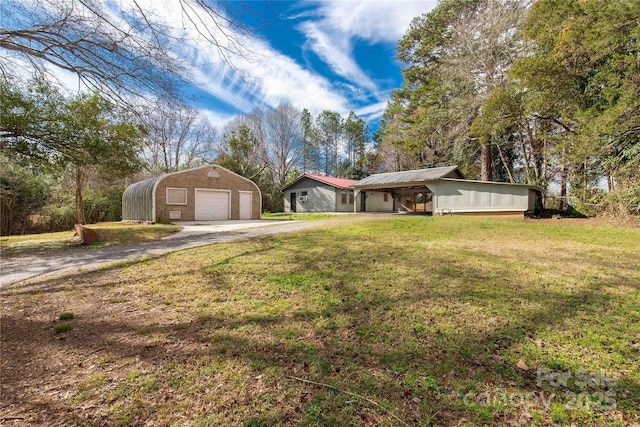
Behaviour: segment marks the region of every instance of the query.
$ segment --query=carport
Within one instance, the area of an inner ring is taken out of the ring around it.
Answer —
[[[372,175],[351,185],[354,189],[355,195],[354,212],[403,212],[496,216],[523,217],[525,213],[534,211],[541,196],[541,189],[536,186],[521,184],[467,180],[456,166],[434,168],[378,174]]]
[[[443,167],[378,174],[372,175],[352,185],[355,190],[355,196],[354,212],[399,211],[422,213],[433,213],[433,192],[429,185],[442,178],[451,178],[464,179],[463,175],[456,166]]]

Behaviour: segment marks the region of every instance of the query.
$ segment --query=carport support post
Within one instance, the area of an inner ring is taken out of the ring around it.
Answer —
[[[436,209],[438,208],[437,203],[437,183],[436,185],[435,183],[426,188],[428,188],[431,192],[432,200],[432,215],[435,216],[436,214]]]
[[[353,208],[353,212],[356,213],[358,212],[357,207],[358,199],[359,193],[360,195],[361,190],[357,189],[354,190]]]

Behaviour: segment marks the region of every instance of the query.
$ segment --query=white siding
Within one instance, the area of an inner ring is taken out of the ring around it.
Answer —
[[[393,211],[393,198],[391,194],[387,192],[387,202],[384,201],[384,197],[385,193],[377,191],[369,191],[363,190],[366,194],[366,211],[369,212]],[[361,210],[360,201],[358,198],[358,210]],[[359,199],[362,195],[357,195]]]
[[[354,191],[347,189],[341,190],[343,189],[335,189],[336,205],[336,212],[353,212]],[[346,204],[342,204],[342,192],[346,192]]]
[[[430,185],[435,194],[435,211],[468,212],[527,211],[529,204],[529,188],[524,186],[476,182],[471,181],[467,182],[461,180],[451,181],[442,180]]]
[[[291,193],[296,193],[296,212],[334,212],[336,209],[336,193],[333,187],[329,186],[320,185],[315,187],[311,187],[297,188],[285,191],[284,196],[284,208],[285,212],[290,212],[290,197]],[[303,192],[307,192],[307,201],[300,201],[299,198]]]

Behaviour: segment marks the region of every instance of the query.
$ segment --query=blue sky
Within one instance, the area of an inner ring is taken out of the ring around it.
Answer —
[[[300,109],[307,108],[315,115],[325,109],[337,111],[344,115],[353,110],[375,127],[383,112],[392,90],[400,86],[402,64],[395,58],[397,42],[407,30],[413,17],[426,13],[436,5],[436,0],[409,1],[399,0],[368,0],[306,1],[252,1],[244,3],[249,12],[237,16],[249,26],[258,28],[254,34],[241,39],[250,50],[250,59],[235,58],[231,61],[235,71],[215,57],[217,53],[203,47],[199,51],[175,52],[189,62],[194,74],[188,93],[194,97],[196,105],[219,127],[235,115],[247,113],[256,107],[275,107],[281,103],[289,103]]]
[[[270,108],[286,102],[301,110],[307,107],[314,116],[326,109],[336,111],[345,116],[352,110],[375,130],[393,90],[402,84],[401,69],[403,65],[396,58],[397,43],[407,30],[412,19],[431,10],[438,0],[274,0],[230,2],[245,12],[232,16],[256,31],[237,34],[237,41],[246,49],[244,57],[233,57],[226,62],[202,34],[207,33],[223,43],[227,42],[220,20],[215,21],[197,6],[183,8],[179,0],[102,0],[104,9],[100,12],[116,25],[125,29],[128,23],[122,20],[122,13],[135,15],[140,8],[167,32],[167,40],[184,41],[168,47],[170,54],[183,63],[190,72],[185,92],[212,124],[220,128],[235,116],[248,113],[257,107]],[[63,86],[73,91],[81,87],[76,75],[49,66]],[[29,69],[29,63],[17,62],[19,69]],[[19,0],[38,8],[35,0]]]

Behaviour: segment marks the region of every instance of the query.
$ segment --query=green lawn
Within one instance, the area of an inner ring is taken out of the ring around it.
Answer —
[[[93,248],[100,248],[110,246],[120,246],[140,243],[159,239],[179,231],[181,227],[170,224],[134,224],[118,222],[104,222],[106,223],[90,224],[86,226],[98,232],[98,240],[88,247]],[[4,256],[10,256],[21,255],[41,251],[52,251],[71,250],[77,248],[78,238],[74,238],[72,231],[0,237],[0,248]]]
[[[263,213],[261,218],[267,220],[302,220],[309,221],[336,218],[340,216],[333,213],[285,213],[282,212],[278,213]]]
[[[122,267],[2,291],[2,349],[19,349],[21,358],[3,357],[2,382],[14,390],[9,415],[44,424],[132,424],[216,426],[242,426],[549,425],[632,425],[640,421],[640,229],[564,221],[521,221],[451,217],[433,218],[406,216],[314,230],[309,232],[221,244],[184,251]],[[63,313],[74,313],[65,327],[54,333]]]

